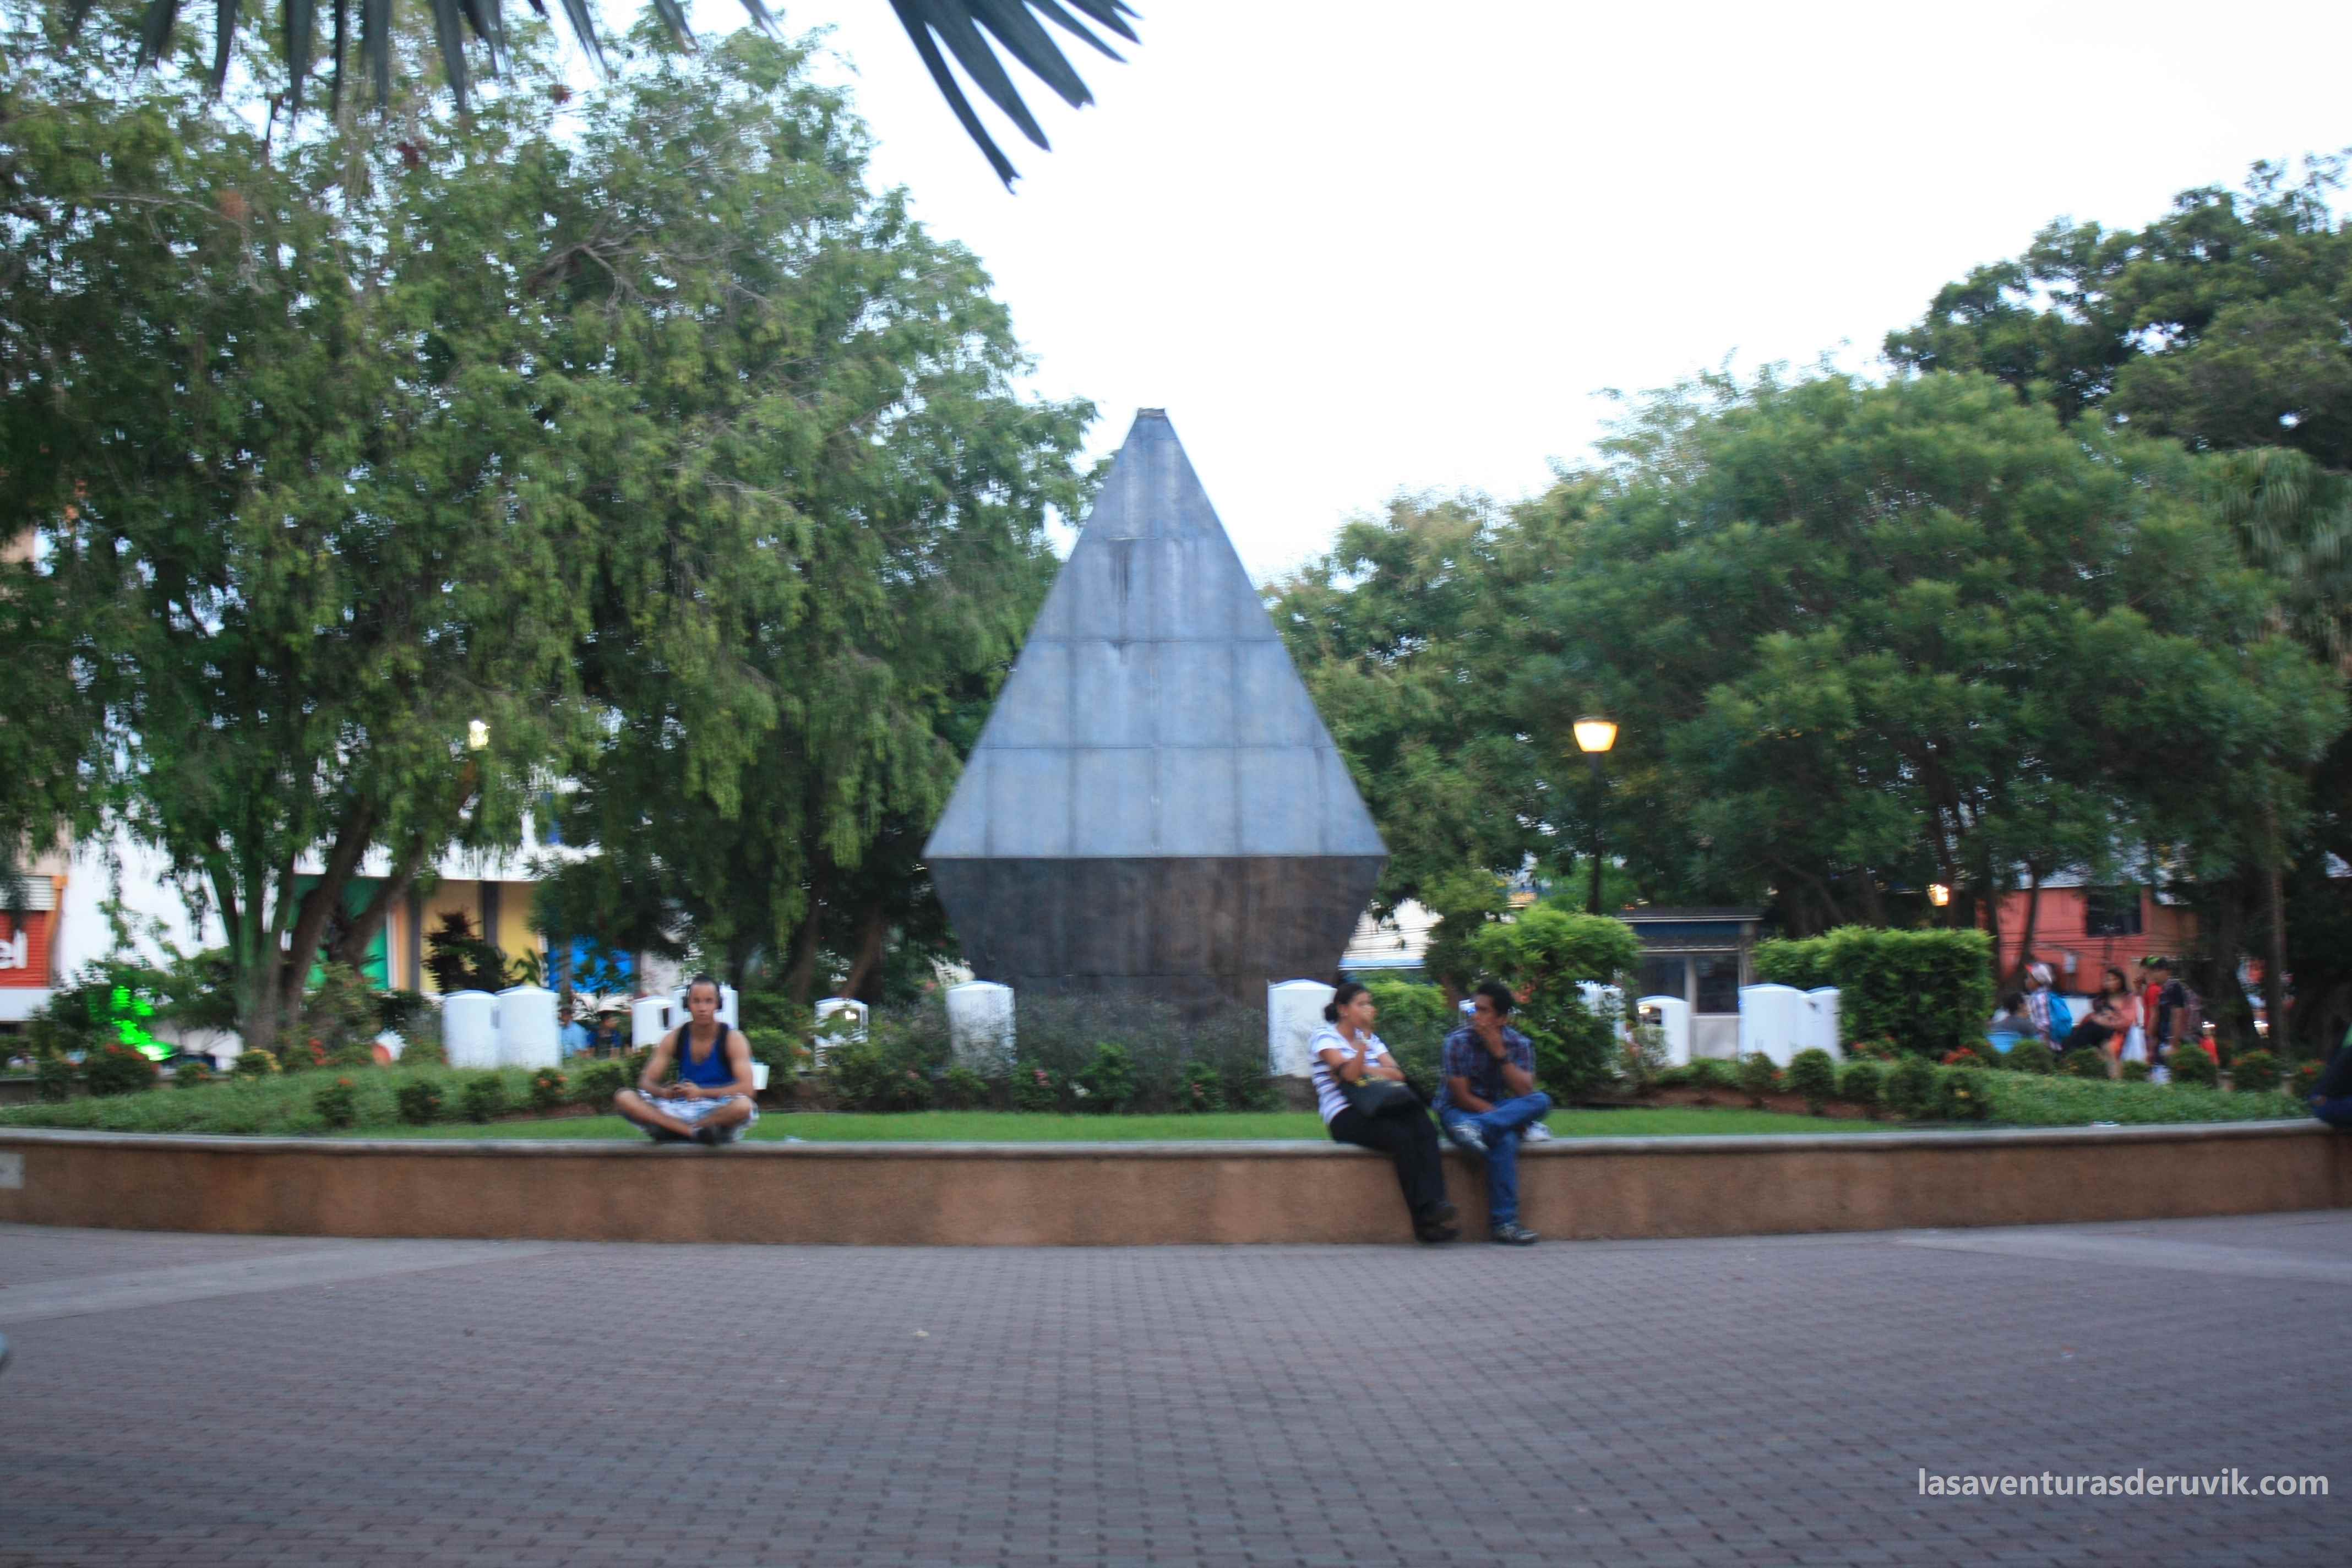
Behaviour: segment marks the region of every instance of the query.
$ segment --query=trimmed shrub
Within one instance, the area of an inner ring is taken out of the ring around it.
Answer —
[[[1224,1097],[1223,1087],[1216,1068],[1207,1063],[1194,1063],[1187,1068],[1176,1110],[1184,1112],[1213,1112],[1222,1109]]]
[[[1086,1069],[1078,1075],[1072,1088],[1080,1110],[1103,1114],[1117,1112],[1135,1098],[1136,1081],[1133,1056],[1124,1046],[1108,1042],[1098,1045]]]
[[[2062,1075],[2080,1079],[2105,1079],[2107,1075],[2106,1058],[2101,1051],[2088,1047],[2079,1047],[2066,1051],[2058,1060],[2057,1070]]]
[[[556,1068],[541,1067],[532,1074],[529,1093],[530,1103],[534,1110],[543,1112],[554,1110],[563,1105],[569,1098],[569,1087],[566,1075]]]
[[[2000,1058],[2001,1065],[2011,1070],[2032,1074],[2048,1075],[2056,1070],[2053,1052],[2037,1038],[2026,1038],[2021,1040]]]
[[[1572,1103],[1612,1083],[1618,1070],[1619,1049],[1612,1020],[1597,1017],[1584,1005],[1577,987],[1582,982],[1623,986],[1640,960],[1640,942],[1624,921],[1541,905],[1521,911],[1514,921],[1483,925],[1470,940],[1470,950],[1478,965],[1528,999],[1512,1018],[1534,1046],[1539,1085],[1561,1104]]]
[[[460,1091],[459,1112],[466,1120],[477,1122],[486,1122],[504,1112],[507,1105],[505,1086],[500,1077],[494,1072],[486,1072],[467,1079]]]
[[[775,1080],[794,1076],[807,1065],[809,1053],[795,1035],[784,1028],[745,1028],[747,1043],[752,1058],[770,1067],[772,1086],[782,1088]]]
[[[1458,1024],[1454,1009],[1441,987],[1433,984],[1391,980],[1371,980],[1366,984],[1378,1010],[1376,1031],[1393,1047],[1398,1037],[1435,1030],[1441,1037]]]
[[[1060,1110],[1061,1087],[1049,1068],[1039,1063],[1024,1059],[1016,1063],[1010,1080],[1010,1096],[1016,1110],[1031,1112],[1051,1112]]]
[[[1827,1101],[1836,1097],[1838,1079],[1836,1062],[1826,1051],[1816,1047],[1799,1051],[1792,1059],[1787,1071],[1788,1089],[1805,1099],[1809,1110],[1815,1115],[1821,1114]]]
[[[2145,1083],[2150,1079],[2151,1071],[2149,1064],[2143,1059],[2122,1062],[2120,1069],[2121,1081],[2131,1083]]]
[[[1941,1121],[1960,1122],[1984,1120],[1990,1114],[1990,1107],[1984,1075],[1977,1070],[1965,1068],[1944,1068],[1937,1075],[1933,1105],[1935,1116]]]
[[[1885,1068],[1877,1061],[1864,1058],[1848,1062],[1838,1075],[1837,1083],[1838,1097],[1846,1101],[1864,1108],[1874,1114],[1880,1104]]]
[[[37,1100],[43,1103],[62,1103],[71,1097],[75,1076],[73,1067],[60,1052],[46,1051],[36,1055],[34,1070]]]
[[[437,1120],[442,1110],[443,1098],[440,1084],[432,1079],[420,1079],[401,1086],[395,1092],[395,1103],[400,1121],[412,1125],[429,1125]]]
[[[181,1058],[174,1065],[173,1083],[175,1089],[189,1089],[205,1087],[214,1082],[216,1075],[202,1058]]]
[[[839,1103],[847,1110],[887,1112],[926,1109],[932,1100],[932,1086],[928,1077],[892,1039],[877,1029],[866,1042],[851,1042],[835,1046],[826,1053],[824,1073]]]
[[[951,1110],[971,1110],[986,1108],[993,1098],[993,1087],[989,1080],[969,1068],[959,1064],[950,1067],[940,1083],[940,1098]]]
[[[1845,1047],[1848,1055],[1853,1058],[1890,1063],[1899,1059],[1905,1054],[1892,1040],[1880,1037],[1854,1041]]]
[[[2314,1060],[2299,1063],[2289,1077],[2288,1090],[2297,1100],[2306,1100],[2310,1095],[2317,1091],[2317,1084],[2325,1070],[2325,1063]]]
[[[282,1070],[275,1054],[264,1048],[247,1047],[233,1060],[230,1075],[240,1079],[266,1078]]]
[[[1937,1089],[1937,1067],[1925,1057],[1906,1055],[1887,1070],[1881,1088],[1882,1101],[1891,1112],[1907,1120],[1918,1119],[1929,1113]]]
[[[1753,1104],[1760,1107],[1764,1096],[1777,1092],[1781,1084],[1780,1071],[1769,1057],[1761,1052],[1751,1052],[1740,1059],[1736,1072],[1738,1089],[1748,1097]]]
[[[1972,930],[1906,931],[1846,926],[1813,939],[1766,941],[1758,944],[1753,963],[1759,979],[1805,989],[1834,984],[1840,991],[1841,1034],[1849,1041],[1886,1038],[1903,1049],[1936,1058],[1982,1040],[1984,1021],[1994,1010],[1990,942],[1984,931]]]
[[[1986,1064],[1976,1049],[1969,1047],[1963,1047],[1946,1054],[1941,1059],[1941,1065],[1948,1067],[1981,1068]]]
[[[1730,1089],[1737,1082],[1737,1074],[1733,1064],[1717,1058],[1695,1058],[1685,1069],[1689,1086],[1700,1091],[1703,1095]]]
[[[620,1060],[589,1060],[572,1075],[572,1095],[575,1103],[594,1107],[608,1107],[615,1094],[631,1084],[628,1069]]]
[[[323,1041],[315,1037],[298,1038],[281,1037],[277,1057],[278,1070],[286,1072],[304,1071],[322,1068],[328,1065],[328,1056]]]
[[[348,1077],[339,1077],[314,1092],[311,1098],[312,1107],[328,1127],[334,1129],[347,1129],[355,1124],[357,1118],[357,1103],[354,1082]]]
[[[2201,1045],[2192,1043],[2176,1047],[2167,1057],[2164,1064],[2170,1071],[2172,1081],[2182,1085],[2207,1088],[2218,1087],[2220,1076],[2219,1063]]]
[[[2258,1092],[2274,1089],[2280,1085],[2281,1074],[2278,1059],[2273,1054],[2265,1050],[2248,1051],[2237,1058],[2231,1070],[2231,1086],[2234,1090]]]
[[[156,1065],[142,1053],[131,1047],[118,1044],[110,1044],[89,1051],[82,1068],[84,1083],[92,1097],[106,1097],[138,1093],[154,1088],[160,1076]]]

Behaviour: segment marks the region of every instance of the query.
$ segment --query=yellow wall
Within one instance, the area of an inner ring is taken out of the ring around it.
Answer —
[[[469,880],[444,879],[424,900],[422,931],[425,942],[424,954],[429,957],[431,933],[436,930],[444,912],[454,910],[464,913],[478,933],[480,921],[478,885]],[[423,990],[436,994],[438,990],[430,969],[423,970],[421,980]]]

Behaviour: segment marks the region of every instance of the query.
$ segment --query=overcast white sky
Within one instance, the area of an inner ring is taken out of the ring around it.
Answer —
[[[2352,8],[2336,0],[2007,4],[1593,4],[1150,0],[1125,65],[1071,47],[1098,102],[1077,112],[1016,71],[1055,146],[1043,153],[983,108],[1024,178],[1008,195],[955,123],[883,0],[813,0],[783,13],[794,31],[827,22],[879,142],[875,177],[910,187],[920,217],[983,258],[1037,362],[1036,390],[1097,403],[1097,450],[1115,449],[1137,405],[1166,406],[1251,573],[1262,580],[1325,549],[1339,522],[1403,489],[1480,489],[1510,499],[1543,487],[1553,459],[1579,460],[1610,413],[1601,388],[1652,388],[1723,361],[1875,363],[1881,338],[1971,265],[2015,253],[2055,215],[2135,226],[2189,184],[2239,183],[2249,163],[2352,144],[2343,76],[2352,58]],[[734,0],[698,0],[698,25],[734,26]]]

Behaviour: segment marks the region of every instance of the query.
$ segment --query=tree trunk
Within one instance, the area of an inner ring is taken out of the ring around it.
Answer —
[[[2264,841],[2264,895],[2266,910],[2267,942],[2263,984],[2269,1049],[2283,1056],[2288,1054],[2292,1039],[2287,994],[2285,906],[2284,893],[2284,853],[2275,794],[2266,784],[2263,802]]]
[[[2025,969],[2032,961],[2038,924],[2039,900],[2042,889],[2042,875],[2038,866],[2028,863],[2028,899],[2026,903],[2017,963],[2013,968],[2011,984],[2022,987]]]
[[[858,951],[842,989],[842,994],[866,1001],[870,1006],[879,1005],[878,984],[876,995],[866,996],[864,993],[869,980],[878,981],[878,972],[888,931],[887,914],[878,907],[868,913],[862,929]]]
[[[821,880],[813,874],[807,909],[794,940],[794,955],[786,979],[786,991],[799,1006],[805,1007],[811,1003],[819,952],[823,910]]]
[[[1989,879],[1979,896],[1982,910],[1982,924],[1990,940],[1990,965],[1996,994],[2001,989],[2002,970],[2000,907],[2001,893]]]

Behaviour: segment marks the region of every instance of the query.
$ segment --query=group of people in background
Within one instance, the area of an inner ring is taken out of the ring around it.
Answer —
[[[1339,985],[1309,1045],[1318,1108],[1332,1140],[1378,1151],[1391,1157],[1417,1238],[1426,1243],[1450,1243],[1460,1236],[1458,1209],[1447,1197],[1440,1136],[1486,1164],[1489,1237],[1496,1245],[1528,1246],[1540,1237],[1519,1221],[1516,1156],[1521,1141],[1547,1139],[1541,1121],[1553,1103],[1535,1084],[1536,1063],[1530,1040],[1507,1022],[1517,1002],[1507,987],[1492,980],[1476,987],[1468,1019],[1444,1039],[1438,1092],[1433,1106],[1422,1099],[1373,1028],[1378,1008],[1366,986],[1352,981]]]
[[[2112,965],[2102,973],[2100,988],[2079,1017],[2053,988],[2052,972],[2046,963],[2028,963],[2023,991],[2002,997],[2001,1009],[1987,1027],[1990,1044],[2004,1053],[2029,1043],[2057,1054],[2077,1049],[2096,1049],[2107,1058],[2111,1076],[2119,1076],[2125,1062],[2146,1062],[2155,1082],[2168,1077],[2166,1062],[2174,1047],[2201,1034],[2201,1010],[2194,992],[2179,977],[2170,958],[2151,956],[2139,961],[2137,980]]]

